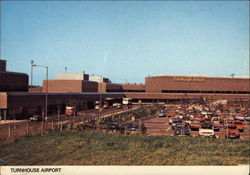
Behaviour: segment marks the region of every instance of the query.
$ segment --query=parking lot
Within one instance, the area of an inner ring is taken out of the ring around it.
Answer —
[[[144,121],[144,123],[147,128],[147,135],[165,135],[170,136],[174,135],[174,133],[172,129],[170,124],[169,123],[169,119],[171,118],[165,117],[161,117],[155,116],[155,117]],[[249,140],[250,138],[250,125],[246,125],[244,132],[241,132],[240,134],[240,138],[244,140]],[[226,129],[222,128],[219,130],[221,131],[215,132],[216,137],[224,139],[225,137],[225,135]],[[190,131],[190,135],[196,137],[194,136],[198,136],[198,132],[200,131],[196,130],[198,131]]]

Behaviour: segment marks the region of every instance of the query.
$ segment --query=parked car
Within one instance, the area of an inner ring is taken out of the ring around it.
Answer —
[[[104,128],[106,131],[107,132],[117,132],[124,133],[125,127],[121,124],[120,124],[117,122],[108,122]]]
[[[200,121],[198,120],[192,120],[192,121],[189,126],[191,130],[199,130],[200,126]]]
[[[175,117],[177,115],[174,113],[168,113],[167,116],[170,117]]]
[[[190,135],[190,131],[188,125],[185,123],[180,123],[182,124],[177,124],[174,128],[174,135]]]
[[[123,108],[122,107],[122,104],[119,103],[119,105],[118,103],[116,107],[119,109]]]
[[[220,131],[220,128],[223,127],[221,124],[213,123],[212,126],[213,130],[216,131]]]
[[[147,129],[144,124],[143,122],[132,122],[128,123],[128,124],[125,129],[126,134],[139,134],[140,130],[142,133],[143,134],[145,134]]]
[[[30,119],[32,121],[42,121],[42,116],[37,114],[35,114],[31,116]]]
[[[160,110],[159,115],[157,116],[162,117],[166,117],[166,111],[164,110]]]
[[[213,130],[216,131],[220,131],[220,127],[221,129],[223,127],[222,123],[222,119],[219,117],[212,117],[211,122],[213,126]]]
[[[236,120],[231,122],[233,123],[231,124],[236,125],[237,129],[241,132],[243,132],[245,127],[243,123],[244,122],[238,121],[240,120]]]
[[[237,116],[233,119],[243,121],[245,120],[245,117],[243,116]]]
[[[103,106],[104,109],[108,109],[109,108],[109,104],[107,103],[106,102]]]
[[[250,116],[245,116],[244,120],[245,118],[245,121],[250,121]]]
[[[173,130],[174,128],[177,124],[182,124],[182,119],[176,118],[172,121],[171,127],[172,127]]]
[[[120,103],[113,103],[112,106],[115,107]]]
[[[199,131],[199,136],[206,137],[215,137],[215,135],[214,131],[212,127],[212,124],[208,122],[205,122],[201,123],[201,125]]]
[[[226,131],[225,138],[234,139],[239,139],[240,138],[240,134],[239,130],[238,130],[236,125],[228,125],[228,127]]]
[[[68,116],[69,116],[73,115],[76,111],[75,112],[75,107],[70,106],[66,106],[65,114]]]
[[[222,121],[221,117],[212,117],[211,119],[211,123],[221,124],[222,122]]]
[[[95,105],[95,109],[100,109],[102,107],[99,105]]]

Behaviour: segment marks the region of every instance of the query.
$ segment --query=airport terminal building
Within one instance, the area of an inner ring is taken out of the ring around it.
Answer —
[[[131,98],[133,102],[138,103],[171,102],[175,101],[204,99],[209,101],[218,100],[237,101],[249,103],[250,91],[250,81],[249,77],[218,77],[196,76],[174,76],[170,75],[145,77],[145,84],[131,84],[127,83],[123,84],[118,84],[112,83],[108,78],[92,78],[87,74],[82,73],[76,74],[65,73],[56,75],[55,79],[49,80],[43,80],[43,87],[35,87],[28,88],[28,75],[21,73],[6,72],[6,61],[0,59],[0,119],[10,119],[14,117],[11,115],[25,111],[34,111],[38,109],[42,111],[45,109],[45,101],[47,96],[47,100],[49,111],[53,112],[58,106],[64,110],[62,107],[74,101],[81,108],[92,107],[94,102],[98,100],[103,102],[106,98],[122,100],[122,98]]]
[[[193,100],[201,98],[204,98],[208,100],[215,100],[244,101],[249,100],[250,91],[249,88],[249,78],[231,77],[218,77],[196,76],[169,76],[165,75],[163,76],[153,76],[145,78],[145,93],[126,93],[127,97],[135,99],[140,99],[146,101],[164,101],[172,99],[179,100],[177,99]]]

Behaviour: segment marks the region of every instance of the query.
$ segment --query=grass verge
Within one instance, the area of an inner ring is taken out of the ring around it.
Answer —
[[[15,143],[7,145],[0,145],[0,158],[5,162],[0,162],[0,165],[227,165],[250,164],[250,154],[249,141],[243,140],[231,140],[187,137],[163,136],[150,136],[134,135],[130,136],[117,134],[117,135],[108,134],[93,132],[54,132],[43,136],[39,135],[34,137],[28,137],[17,140]]]

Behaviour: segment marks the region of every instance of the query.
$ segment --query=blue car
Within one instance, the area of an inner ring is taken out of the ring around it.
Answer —
[[[171,123],[172,127],[171,125],[172,129],[173,130],[177,125],[181,125],[183,123],[182,120],[183,119],[176,118],[172,120],[172,125]]]
[[[174,128],[174,135],[190,135],[190,130],[187,124],[183,123],[179,124],[177,124]]]

